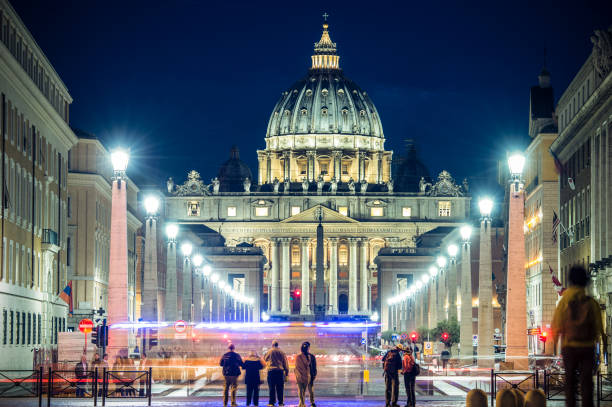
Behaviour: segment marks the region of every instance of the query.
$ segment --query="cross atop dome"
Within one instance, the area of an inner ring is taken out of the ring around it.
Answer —
[[[312,69],[321,70],[339,70],[339,57],[336,53],[336,43],[332,42],[328,30],[329,25],[327,21],[328,14],[324,12],[323,17],[324,19],[322,36],[320,40],[314,44],[314,54],[312,57]]]

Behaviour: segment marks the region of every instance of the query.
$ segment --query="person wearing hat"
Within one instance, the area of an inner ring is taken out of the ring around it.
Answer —
[[[220,361],[220,364],[223,368],[222,373],[224,377],[223,402],[223,406],[227,407],[228,399],[228,392],[231,392],[231,406],[237,406],[236,401],[236,394],[238,382],[237,380],[241,373],[240,368],[244,366],[241,356],[235,352],[235,345],[230,343],[228,347],[228,352],[224,354]]]
[[[266,362],[268,373],[267,380],[269,388],[269,401],[268,406],[274,406],[278,398],[278,406],[284,406],[284,381],[289,372],[287,357],[283,351],[279,349],[279,344],[277,340],[273,340],[271,349],[268,350],[264,356],[264,361]]]
[[[407,346],[403,348],[404,354],[402,362],[402,373],[404,376],[404,383],[407,395],[407,400],[406,407],[415,407],[416,403],[415,392],[415,386],[416,376],[414,367],[416,363],[410,347]]]
[[[385,379],[385,395],[386,407],[398,407],[397,401],[399,396],[399,372],[402,368],[402,360],[400,354],[402,347],[400,343],[386,353],[382,360],[383,364],[383,371]]]
[[[245,372],[246,396],[246,405],[250,406],[252,400],[254,406],[259,406],[259,390],[261,382],[260,372],[264,367],[264,363],[253,349],[245,360],[243,368]]]

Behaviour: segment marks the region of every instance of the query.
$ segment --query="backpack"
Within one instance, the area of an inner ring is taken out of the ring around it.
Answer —
[[[389,373],[397,373],[401,369],[402,365],[402,361],[398,351],[390,351],[385,356],[384,360],[383,367],[384,372]]]
[[[413,376],[417,376],[420,375],[421,371],[420,365],[415,361],[415,363],[412,368],[411,373]]]
[[[239,376],[241,372],[240,369],[240,364],[237,353],[232,352],[228,352],[223,356],[222,361],[222,367],[223,365],[222,374],[225,376]]]
[[[578,295],[568,301],[567,308],[567,314],[564,321],[563,328],[563,333],[568,341],[575,341],[582,342],[593,341],[597,336],[594,322],[596,317],[593,313],[592,298],[584,295]]]

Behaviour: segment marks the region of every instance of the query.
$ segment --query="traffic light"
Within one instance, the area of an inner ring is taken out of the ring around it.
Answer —
[[[295,293],[296,297],[300,297],[301,293],[300,290],[295,290]]]
[[[450,337],[449,333],[445,332],[444,331],[441,335],[442,342],[448,342],[448,341]]]
[[[106,321],[104,321],[104,325],[98,326],[98,347],[107,347],[108,345],[108,326],[106,325]]]
[[[547,332],[545,331],[543,331],[539,337],[540,338],[538,339],[544,343],[546,343],[547,339]]]
[[[150,349],[158,345],[158,331],[157,329],[151,328],[149,331],[149,349]]]
[[[418,335],[417,332],[414,331],[410,333],[410,338],[412,342],[414,342],[418,339]]]
[[[98,347],[100,347],[99,342],[99,332],[100,326],[98,326],[94,329],[92,330],[91,335],[91,343],[97,346]]]

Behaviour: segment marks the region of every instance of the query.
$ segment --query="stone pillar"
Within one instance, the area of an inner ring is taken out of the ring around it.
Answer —
[[[165,321],[176,321],[178,316],[177,309],[177,278],[176,255],[176,240],[169,240],[167,247],[166,283],[165,315]]]
[[[271,250],[270,269],[270,313],[277,313],[280,311],[279,304],[280,266],[279,258],[278,253],[278,239],[272,238],[270,241]]]
[[[479,274],[478,307],[478,344],[477,348],[478,362],[478,367],[489,368],[493,368],[494,364],[493,343],[493,323],[492,300],[492,265],[491,242],[491,220],[486,218],[481,222],[480,235],[480,251]],[[525,303],[525,295],[520,299]],[[523,273],[524,271],[524,263],[521,263]],[[523,219],[521,216],[521,234]],[[526,339],[526,330],[522,334]]]
[[[192,293],[192,276],[191,263],[189,257],[184,256],[183,263],[183,288],[182,293],[182,319],[187,322],[191,321],[191,315]]]
[[[308,315],[312,313],[310,305],[310,269],[308,253],[308,246],[309,238],[304,237],[300,239],[301,247],[301,289],[302,293],[301,298],[301,304],[300,313],[303,315]]]
[[[370,312],[369,308],[368,293],[369,271],[367,259],[368,243],[367,238],[363,238],[361,246],[360,271],[361,271],[360,278],[360,307],[361,313],[368,314]]]
[[[462,243],[461,262],[461,301],[460,336],[460,356],[463,364],[472,364],[473,358],[473,342],[472,338],[473,334],[472,299],[471,257],[469,241]]]
[[[290,303],[290,267],[289,248],[290,238],[281,238],[281,252],[282,256],[281,265],[281,314],[291,314]]]
[[[427,285],[429,288],[428,319],[429,324],[428,326],[431,330],[437,326],[438,318],[438,289],[437,282],[439,277],[437,276],[435,277],[430,277],[429,283]]]
[[[266,156],[266,183],[271,183],[272,181],[272,153],[268,152]]]
[[[331,237],[329,238],[330,246],[329,283],[329,301],[330,309],[329,313],[332,315],[338,315],[338,284],[337,280],[338,274],[338,238]]]
[[[455,258],[450,258],[447,270],[447,286],[448,306],[447,315],[449,320],[453,318],[457,319],[457,304],[456,306],[457,298],[457,283],[458,285],[457,276],[457,264]]]
[[[383,162],[382,157],[383,153],[382,152],[378,152],[380,153],[377,153],[377,183],[382,183],[383,166]]]
[[[201,270],[197,270],[194,274],[193,284],[194,284],[193,288],[194,304],[194,311],[193,320],[196,324],[202,322],[202,285]]]
[[[163,319],[160,314],[159,305],[159,291],[157,271],[157,239],[156,235],[157,227],[157,219],[150,215],[145,221],[144,273],[142,298],[141,315],[144,321],[148,321],[155,322]]]
[[[333,176],[339,183],[341,180],[341,160],[342,152],[340,151],[334,151],[332,152],[333,162]]]
[[[283,180],[285,181],[290,180],[290,164],[291,154],[289,151],[285,151],[284,153],[283,151]]]
[[[349,293],[348,310],[348,314],[356,314],[358,310],[357,305],[358,292],[357,289],[357,244],[359,240],[358,238],[349,238],[349,254],[350,258],[349,265]]]
[[[506,313],[506,361],[514,361],[514,369],[525,371],[528,367],[528,354],[526,330],[527,326],[526,303],[525,250],[525,245],[523,228],[524,218],[524,192],[519,184],[516,191],[517,183],[512,182],[510,186],[510,193],[508,233],[507,302],[507,309],[512,311]]]
[[[435,279],[437,282],[437,309],[436,313],[438,322],[442,321],[447,319],[446,310],[446,304],[448,291],[447,288],[446,280],[448,276],[448,271],[444,268],[445,269],[440,268],[438,274]]]
[[[109,265],[107,322],[109,326],[118,323],[129,321],[128,306],[128,260],[127,237],[127,182],[125,176],[115,176],[112,182],[112,190],[110,244]],[[128,354],[128,331],[120,329],[109,330],[109,340],[108,353],[111,361],[120,352]]]

